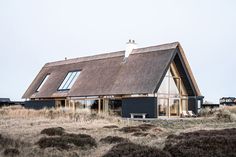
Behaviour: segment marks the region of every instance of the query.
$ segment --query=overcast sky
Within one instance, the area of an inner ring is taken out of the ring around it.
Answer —
[[[218,99],[223,96],[236,96],[236,5],[236,0],[191,0],[107,0],[32,0],[0,0],[0,79],[0,97],[8,97],[14,100],[19,100],[32,81],[45,63],[51,61],[62,60],[66,57],[71,58],[121,50],[125,50],[125,44],[130,38],[135,40],[139,47],[151,46],[170,42],[179,41],[185,52],[200,89],[206,100],[218,103]]]

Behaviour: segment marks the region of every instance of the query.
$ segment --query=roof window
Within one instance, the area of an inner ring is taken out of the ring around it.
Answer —
[[[62,83],[58,89],[59,90],[67,90],[71,89],[71,88],[80,74],[80,71],[72,71],[74,72],[69,72]]]

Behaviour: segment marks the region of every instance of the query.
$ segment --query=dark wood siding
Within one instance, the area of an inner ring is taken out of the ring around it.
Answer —
[[[33,109],[37,109],[50,108],[55,107],[55,100],[35,100],[33,101],[25,101],[24,107],[27,108]]]
[[[126,98],[122,99],[122,117],[125,117],[130,118],[130,113],[147,113],[146,118],[156,118],[157,116],[157,110],[156,105],[157,107],[156,101],[157,103],[157,98],[155,97],[135,97],[131,98]]]

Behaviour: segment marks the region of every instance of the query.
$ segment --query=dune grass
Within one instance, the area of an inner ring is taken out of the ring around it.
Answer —
[[[178,136],[190,132],[201,130],[219,130],[229,128],[236,128],[236,123],[232,117],[235,113],[235,107],[211,111],[212,113],[207,116],[189,119],[178,119],[164,120],[159,119],[150,122],[132,121],[128,121],[118,117],[105,114],[98,114],[86,111],[81,111],[74,113],[73,111],[67,110],[46,109],[38,110],[25,109],[19,106],[18,106],[0,108],[0,137],[6,141],[1,144],[1,139],[0,142],[0,156],[15,155],[21,157],[49,157],[54,156],[61,157],[65,156],[72,157],[81,156],[79,157],[88,156],[99,157],[106,154],[119,143],[127,142],[135,145],[134,148],[138,148],[144,146],[145,149],[158,149],[161,153],[164,147],[166,147],[167,137]],[[92,145],[87,147],[80,146],[82,140],[80,136],[85,135],[90,138]],[[64,141],[58,147],[53,143],[48,142],[51,138],[55,141]],[[41,147],[39,141],[43,143]],[[64,147],[68,149],[60,149]]]

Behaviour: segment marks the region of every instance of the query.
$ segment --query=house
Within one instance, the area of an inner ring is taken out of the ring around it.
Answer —
[[[219,103],[220,101],[220,105],[232,106],[236,105],[236,98],[234,97],[222,97],[221,99],[220,97]]]
[[[0,98],[0,107],[5,105],[9,105],[10,101],[11,102],[9,98]]]
[[[183,111],[192,110],[196,115],[201,105],[204,97],[201,94],[198,87],[181,45],[177,42],[142,48],[136,48],[136,43],[132,40],[128,41],[126,51],[121,51],[91,56],[53,62],[45,64],[22,97],[28,100],[24,103],[26,107],[41,108],[45,106],[50,107],[56,107],[71,108],[75,110],[87,109],[92,111],[101,112],[112,112],[120,115],[123,117],[130,117],[132,113],[143,113],[147,118],[166,117],[179,117]]]
[[[10,98],[0,98],[0,107],[14,105],[24,105],[24,102],[20,101],[11,101]]]

